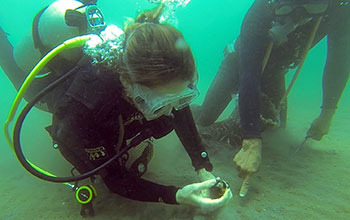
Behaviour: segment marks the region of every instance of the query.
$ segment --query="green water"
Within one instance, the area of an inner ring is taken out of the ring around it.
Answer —
[[[324,40],[311,50],[301,73],[289,97],[288,134],[281,142],[281,136],[274,134],[268,139],[261,170],[258,174],[249,198],[242,200],[236,195],[240,182],[232,163],[231,149],[213,149],[212,160],[216,174],[229,181],[235,197],[226,208],[217,213],[209,215],[200,215],[193,208],[134,202],[102,191],[97,204],[97,219],[254,219],[350,219],[350,204],[347,199],[350,198],[350,176],[348,159],[350,155],[349,119],[350,95],[347,87],[341,100],[329,134],[320,142],[315,142],[304,151],[293,161],[288,161],[290,157],[285,147],[297,144],[301,142],[311,122],[319,113],[322,95],[322,74],[326,57],[326,41]],[[185,8],[179,7],[176,11],[178,22],[177,28],[182,31],[193,52],[200,77],[198,86],[201,95],[195,102],[200,104],[222,60],[224,47],[238,37],[243,17],[253,1],[223,0],[219,1],[199,0],[192,0]],[[0,220],[25,219],[79,219],[79,205],[75,203],[72,192],[63,185],[50,183],[39,180],[26,173],[17,161],[1,134],[0,142]],[[70,167],[52,147],[51,139],[43,128],[50,124],[50,115],[34,109],[26,121],[22,137],[25,149],[31,160],[49,170],[61,175],[69,175]],[[154,177],[165,184],[182,185],[197,181],[188,158],[181,148],[177,139],[173,134],[167,139],[168,143],[160,141],[159,146],[168,146],[161,149],[153,165],[155,172],[150,174],[150,178]],[[45,0],[2,0],[2,6],[0,10],[0,25],[9,35],[10,42],[15,46],[23,36],[30,30],[32,19],[38,11],[53,1]],[[152,7],[146,0],[99,0],[98,4],[105,16],[107,23],[122,27],[125,17],[135,17],[138,11]],[[3,124],[16,93],[11,83],[0,69],[0,123]],[[226,116],[234,106],[233,102],[222,118]],[[340,62],[349,62],[343,58],[339,57]],[[286,78],[291,79],[291,71]],[[177,165],[178,160],[184,164]],[[168,157],[164,163],[163,157]]]

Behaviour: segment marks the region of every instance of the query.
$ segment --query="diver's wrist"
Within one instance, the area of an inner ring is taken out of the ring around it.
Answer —
[[[212,173],[208,171],[204,168],[201,168],[201,169],[197,171],[197,173],[199,177],[200,180],[203,181],[204,181],[216,178]]]
[[[322,108],[320,115],[322,117],[328,118],[332,118],[335,113],[336,109],[337,108]]]
[[[248,139],[244,139],[242,144],[242,148],[245,150],[247,150],[256,149],[261,150],[262,145],[262,141],[261,138],[250,138]]]

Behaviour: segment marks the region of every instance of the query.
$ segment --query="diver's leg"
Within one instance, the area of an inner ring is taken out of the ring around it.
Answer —
[[[233,112],[229,118],[218,122],[216,122],[209,126],[204,127],[200,127],[199,130],[201,138],[206,141],[212,141],[225,142],[235,147],[240,147],[242,143],[243,137],[242,128],[241,130],[240,120],[238,112],[238,108],[236,107]]]
[[[17,90],[18,90],[20,86],[25,78],[27,74],[19,68],[19,67],[16,63],[13,54],[13,47],[7,38],[7,34],[0,26],[0,65],[4,72]]]
[[[232,95],[238,91],[238,84],[239,58],[237,52],[234,52],[227,54],[222,62],[218,72],[207,93],[204,101],[201,107],[200,114],[197,123],[202,126],[207,126],[215,122],[216,120],[227,106],[232,99]]]

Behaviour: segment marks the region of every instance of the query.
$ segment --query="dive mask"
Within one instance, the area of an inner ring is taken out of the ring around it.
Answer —
[[[270,1],[270,4],[273,5],[273,9],[275,17],[276,16],[285,16],[291,14],[294,10],[299,9],[303,9],[307,14],[312,15],[320,15],[322,14],[329,8],[330,0],[277,0],[273,1]]]
[[[158,118],[163,115],[170,115],[173,108],[176,110],[179,110],[189,105],[199,94],[199,92],[195,85],[190,85],[182,92],[178,94],[162,94],[147,87],[135,83],[132,87],[132,99],[137,108],[141,111],[144,116],[148,121]]]

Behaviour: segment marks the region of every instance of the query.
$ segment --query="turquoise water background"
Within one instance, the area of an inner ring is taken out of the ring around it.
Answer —
[[[241,23],[247,10],[254,0],[222,0],[218,1],[208,0],[193,0],[184,8],[180,7],[175,10],[178,21],[177,27],[183,34],[193,51],[200,79],[198,85],[201,95],[195,102],[199,105],[203,100],[206,92],[217,71],[222,60],[224,47],[235,40],[239,35]],[[311,122],[319,114],[322,97],[322,74],[326,58],[326,41],[324,40],[311,50],[301,73],[289,97],[290,112],[288,119],[289,132],[295,136],[297,142],[301,142]],[[31,159],[46,169],[61,175],[69,174],[69,166],[51,147],[51,141],[44,128],[50,124],[50,115],[33,109],[25,123],[22,137],[26,152]],[[39,10],[52,2],[48,0],[33,0],[29,1],[17,0],[2,0],[2,6],[0,10],[0,26],[8,33],[11,43],[15,46],[24,35],[31,29],[32,19]],[[350,96],[348,86],[341,100],[329,134],[323,141],[331,146],[338,146],[334,150],[350,155],[349,150],[350,140],[349,135],[350,131],[348,110],[350,106]],[[98,5],[104,14],[108,24],[115,24],[122,27],[125,17],[135,17],[140,10],[150,8],[155,5],[145,0],[99,0]],[[12,102],[16,94],[15,89],[0,68],[0,124],[2,125],[5,121]],[[17,173],[24,173],[7,144],[2,133],[0,139],[0,165],[1,169],[0,178],[11,175],[13,170]],[[30,188],[35,188],[38,183],[35,179],[31,182],[30,178],[36,179],[30,176],[25,183],[21,182],[16,183],[17,193],[21,192],[20,186],[24,185]],[[236,104],[232,102],[221,118],[227,116]],[[39,185],[47,190],[52,189],[50,183],[44,183]],[[280,216],[274,218],[270,216],[263,219],[293,219]],[[340,194],[349,195],[348,188],[343,188]],[[350,61],[339,56],[339,62],[350,62]],[[340,174],[349,179],[350,172]],[[286,76],[289,80],[292,76],[293,70]],[[15,203],[20,205],[26,201],[22,200]],[[248,216],[240,219],[256,219]],[[332,164],[332,166],[344,166],[341,164]],[[319,209],[323,210],[327,208],[326,205]],[[65,211],[60,211],[61,215],[64,216]],[[23,219],[15,217],[6,219]],[[337,219],[336,215],[331,216]],[[306,205],[309,201],[304,201]],[[33,214],[28,216],[38,216]],[[314,213],[318,212],[317,208]]]
[[[176,9],[176,16],[178,21],[177,28],[182,31],[194,54],[197,67],[200,76],[200,80],[198,85],[201,95],[195,102],[199,104],[204,98],[205,93],[214,77],[222,59],[224,47],[228,44],[233,42],[239,34],[240,26],[246,11],[253,1],[239,1],[239,2],[227,0],[214,2],[209,0],[192,0],[185,8],[181,6]],[[0,25],[9,35],[9,39],[15,48],[22,37],[31,30],[32,20],[38,11],[53,1],[45,0],[19,1],[21,0],[4,0],[2,9],[1,7]],[[99,0],[98,5],[103,12],[107,23],[116,25],[122,27],[124,22],[127,17],[135,17],[142,10],[151,8],[155,6],[147,1],[125,0]],[[1,96],[0,117],[0,121],[4,122],[16,92],[10,82],[4,74],[0,74],[1,92],[6,95]],[[33,111],[32,117],[39,119],[34,123],[29,126],[35,130],[41,130],[37,134],[40,139],[42,132],[42,114]],[[7,145],[1,137],[0,142],[2,146]],[[29,135],[32,138],[32,131],[28,134],[24,132],[23,136]],[[0,151],[4,151],[8,153],[6,147],[2,147]],[[49,116],[44,116],[45,120],[48,120]]]

